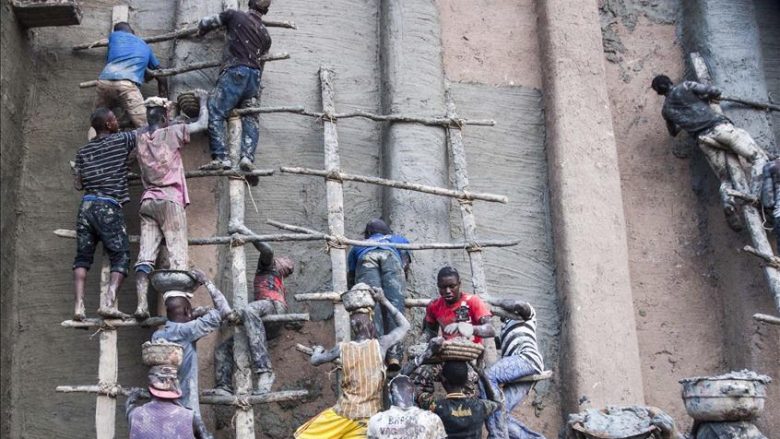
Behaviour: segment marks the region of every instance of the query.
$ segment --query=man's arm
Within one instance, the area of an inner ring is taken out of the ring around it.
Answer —
[[[495,337],[496,333],[491,321],[491,316],[484,316],[479,319],[479,324],[473,326],[473,334],[480,337],[484,338],[488,338]]]
[[[384,294],[382,290],[377,288],[372,288],[372,295],[376,301],[390,313],[397,326],[389,333],[379,338],[380,346],[384,355],[391,346],[401,342],[408,332],[410,328],[410,324],[401,311],[391,304]]]
[[[713,86],[691,81],[689,81],[685,84],[687,84],[692,92],[700,98],[708,100],[717,99],[721,96],[722,92],[719,88]]]
[[[680,132],[680,128],[673,122],[667,119],[665,119],[667,129],[669,133],[672,137],[676,137],[679,132]]]
[[[325,351],[324,347],[317,345],[312,347],[313,351],[310,359],[310,363],[315,366],[318,366],[325,363],[334,361],[339,358],[340,354],[340,347],[338,344],[329,351]]]
[[[194,93],[199,99],[199,117],[197,121],[187,124],[186,128],[190,134],[198,133],[206,130],[208,126],[208,120],[209,116],[207,107],[208,93],[204,90],[199,89],[194,91]]]
[[[140,406],[138,403],[138,398],[139,400],[141,395],[142,389],[138,388],[133,388],[128,394],[125,406],[126,406],[126,416],[129,424],[130,420],[131,412]]]
[[[258,263],[258,269],[262,267],[265,268],[272,268],[274,261],[274,254],[273,250],[269,244],[262,242],[253,241],[252,243],[254,247],[258,250],[259,254]]]
[[[201,18],[198,24],[198,36],[203,36],[212,30],[216,29],[223,26],[222,16],[224,13],[215,15]]]
[[[169,93],[168,78],[163,76],[156,76],[155,78],[157,82],[158,88],[158,96],[168,99]]]
[[[423,321],[423,330],[421,335],[422,337],[422,342],[427,343],[434,338],[438,336],[439,332],[439,325],[436,321],[430,322],[427,319],[427,314],[426,317]]]

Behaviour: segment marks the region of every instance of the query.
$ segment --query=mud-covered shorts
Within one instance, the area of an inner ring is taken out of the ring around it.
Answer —
[[[98,241],[102,241],[105,250],[109,257],[112,271],[127,274],[129,265],[129,242],[122,207],[117,203],[101,199],[91,200],[85,200],[81,202],[76,226],[77,238],[77,252],[73,266],[74,269],[81,267],[89,269],[92,265]]]

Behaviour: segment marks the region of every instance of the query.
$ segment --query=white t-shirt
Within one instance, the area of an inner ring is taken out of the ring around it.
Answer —
[[[387,410],[374,415],[369,419],[367,438],[372,439],[446,439],[447,435],[441,420],[437,415],[432,412],[413,407],[403,409],[397,406],[392,406]]]

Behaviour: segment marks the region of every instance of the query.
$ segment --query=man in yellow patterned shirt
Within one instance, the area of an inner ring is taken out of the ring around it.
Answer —
[[[396,324],[395,329],[377,339],[370,308],[360,308],[350,313],[350,324],[353,341],[339,343],[328,352],[321,346],[314,346],[310,362],[316,366],[339,359],[342,367],[341,393],[337,402],[333,407],[327,409],[297,429],[294,435],[295,439],[349,439],[366,438],[368,419],[382,409],[382,391],[385,380],[385,356],[390,347],[402,341],[410,327],[408,320],[388,300],[380,289],[372,289],[372,296],[392,317]]]

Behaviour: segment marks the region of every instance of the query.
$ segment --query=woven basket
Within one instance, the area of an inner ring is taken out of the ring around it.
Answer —
[[[440,363],[446,361],[462,361],[466,362],[478,359],[484,350],[484,346],[462,338],[456,338],[444,342],[440,352],[424,362],[430,364]],[[423,354],[427,348],[427,344],[417,344],[409,347],[407,351],[410,358],[419,356]]]
[[[142,359],[144,364],[150,367],[154,366],[167,365],[178,367],[181,365],[183,358],[183,348],[179,344],[160,341],[154,342],[145,342],[142,346]]]

